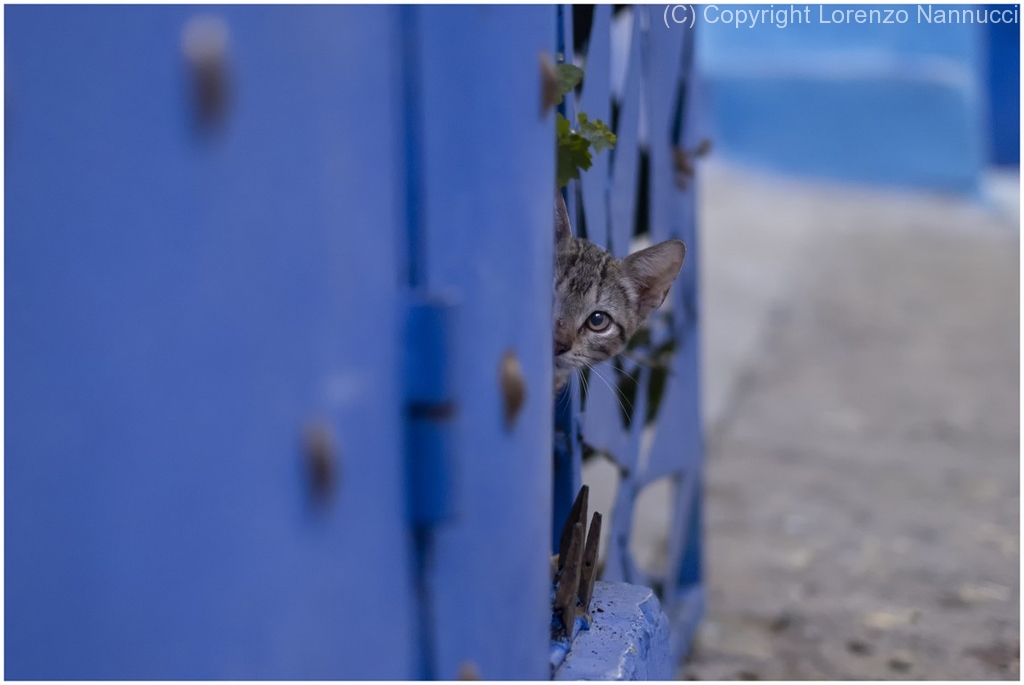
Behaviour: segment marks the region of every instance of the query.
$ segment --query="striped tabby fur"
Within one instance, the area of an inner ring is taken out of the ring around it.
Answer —
[[[554,384],[556,392],[566,384],[573,370],[593,365],[613,357],[625,348],[630,338],[664,300],[683,263],[686,249],[682,241],[672,239],[644,249],[619,260],[593,243],[572,236],[566,207],[560,193],[556,193],[556,259],[554,297]]]

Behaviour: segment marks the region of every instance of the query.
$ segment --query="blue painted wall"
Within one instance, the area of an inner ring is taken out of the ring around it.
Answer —
[[[991,94],[999,112],[1019,107],[1009,88],[990,89],[986,55],[989,38],[985,25],[928,23],[918,19],[918,5],[891,5],[891,9],[908,11],[905,24],[837,23],[831,13],[855,9],[871,10],[873,6],[839,5],[833,6],[797,5],[802,21],[794,24],[792,15],[773,23],[739,27],[721,22],[722,10],[757,10],[766,6],[698,7],[701,36],[698,62],[710,99],[709,127],[718,150],[728,157],[788,172],[873,183],[903,185],[970,193],[976,191],[980,173],[991,160],[988,103]],[[1000,42],[999,59],[1018,62],[1013,50]],[[964,6],[941,6],[963,11]]]

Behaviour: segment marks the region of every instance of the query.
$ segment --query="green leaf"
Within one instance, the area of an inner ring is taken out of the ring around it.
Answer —
[[[648,400],[645,421],[645,425],[650,425],[656,421],[667,383],[668,369],[664,367],[656,367],[651,370],[651,377],[647,387]]]
[[[595,152],[600,152],[614,146],[616,142],[616,137],[602,120],[596,119],[591,123],[585,113],[581,112],[577,116],[580,134],[588,140],[594,147]]]
[[[651,341],[650,328],[645,323],[645,325],[638,329],[630,340],[627,345],[627,349],[631,351],[650,345]]]
[[[572,179],[579,179],[581,168],[584,172],[592,166],[592,157],[589,149],[590,143],[584,138],[575,132],[571,132],[559,140],[558,145],[557,168],[557,180],[559,187],[563,187]]]
[[[675,353],[676,345],[676,341],[674,337],[670,337],[658,346],[655,349],[652,356],[656,359],[658,359],[663,355]]]
[[[570,133],[570,125],[567,119],[560,113],[556,113],[556,135],[559,140]]]
[[[572,179],[580,179],[580,169],[585,171],[592,166],[592,159],[590,151],[590,142],[577,132],[571,130],[568,121],[559,113],[556,117],[557,149],[557,182],[559,187],[563,187]]]
[[[621,399],[619,403],[623,427],[628,430],[634,417],[634,407],[636,402],[642,370],[639,365],[627,370],[624,357],[617,355],[613,361],[613,366],[617,379],[616,386]]]
[[[591,123],[584,113],[577,115],[581,126],[579,131],[572,130],[569,121],[559,113],[556,117],[557,148],[558,152],[557,177],[559,187],[566,185],[570,179],[579,179],[581,170],[585,171],[592,167],[591,146],[596,153],[615,145],[615,137],[600,120]]]
[[[563,96],[574,89],[582,80],[584,73],[582,69],[571,64],[561,63],[556,66],[556,73],[559,85],[560,95]],[[556,104],[560,104],[563,101],[561,96]]]

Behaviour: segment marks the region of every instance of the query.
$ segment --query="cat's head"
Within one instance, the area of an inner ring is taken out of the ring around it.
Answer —
[[[567,210],[560,193],[556,193],[556,253],[554,318],[555,390],[561,389],[574,369],[595,364],[610,358],[622,351],[631,337],[647,318],[664,300],[683,263],[686,251],[684,242],[674,239],[665,241],[618,260],[595,244],[572,237]]]

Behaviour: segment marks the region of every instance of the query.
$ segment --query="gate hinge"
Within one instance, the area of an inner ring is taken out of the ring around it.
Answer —
[[[453,393],[452,370],[452,333],[456,306],[453,296],[416,294],[409,308],[405,336],[405,353],[407,488],[407,511],[412,525],[423,527],[436,525],[452,516],[452,434],[456,405]]]

